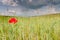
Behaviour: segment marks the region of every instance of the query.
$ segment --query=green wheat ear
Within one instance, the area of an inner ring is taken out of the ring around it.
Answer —
[[[10,17],[6,16],[8,17],[4,16],[0,16],[0,40],[60,40],[60,14],[55,14],[57,15],[49,15],[43,16],[29,17],[15,17],[13,18],[17,18],[18,22],[15,24],[11,24],[7,21],[11,18],[13,17]]]

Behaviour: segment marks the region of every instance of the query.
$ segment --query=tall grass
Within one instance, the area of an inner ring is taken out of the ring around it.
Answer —
[[[43,16],[35,17],[14,17],[17,18],[18,22],[15,24],[11,24],[8,22],[10,18],[13,18],[11,17],[10,17],[6,16],[8,17],[4,16],[0,16],[0,40],[60,40],[60,14],[58,14],[54,15]]]

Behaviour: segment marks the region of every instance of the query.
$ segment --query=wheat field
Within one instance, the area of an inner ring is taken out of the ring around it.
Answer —
[[[0,16],[0,40],[60,40],[60,14],[54,14],[52,15],[41,16],[29,17],[20,17],[18,16],[19,17],[13,16]],[[16,18],[17,19],[17,23],[13,24],[14,23],[9,23],[9,19],[11,18]]]

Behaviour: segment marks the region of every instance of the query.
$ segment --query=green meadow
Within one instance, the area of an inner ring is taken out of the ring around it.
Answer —
[[[29,17],[20,17],[18,16],[19,17],[13,16],[0,16],[0,40],[60,40],[60,14],[54,14],[52,15],[41,16]],[[15,23],[9,23],[9,19],[11,18],[16,18],[17,20],[18,21],[14,24]]]

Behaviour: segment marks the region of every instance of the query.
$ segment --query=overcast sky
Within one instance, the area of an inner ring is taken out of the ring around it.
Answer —
[[[0,15],[9,15],[7,16],[11,15],[10,16],[14,15],[23,16],[29,16],[42,15],[52,13],[59,13],[60,11],[60,0],[0,0]]]

